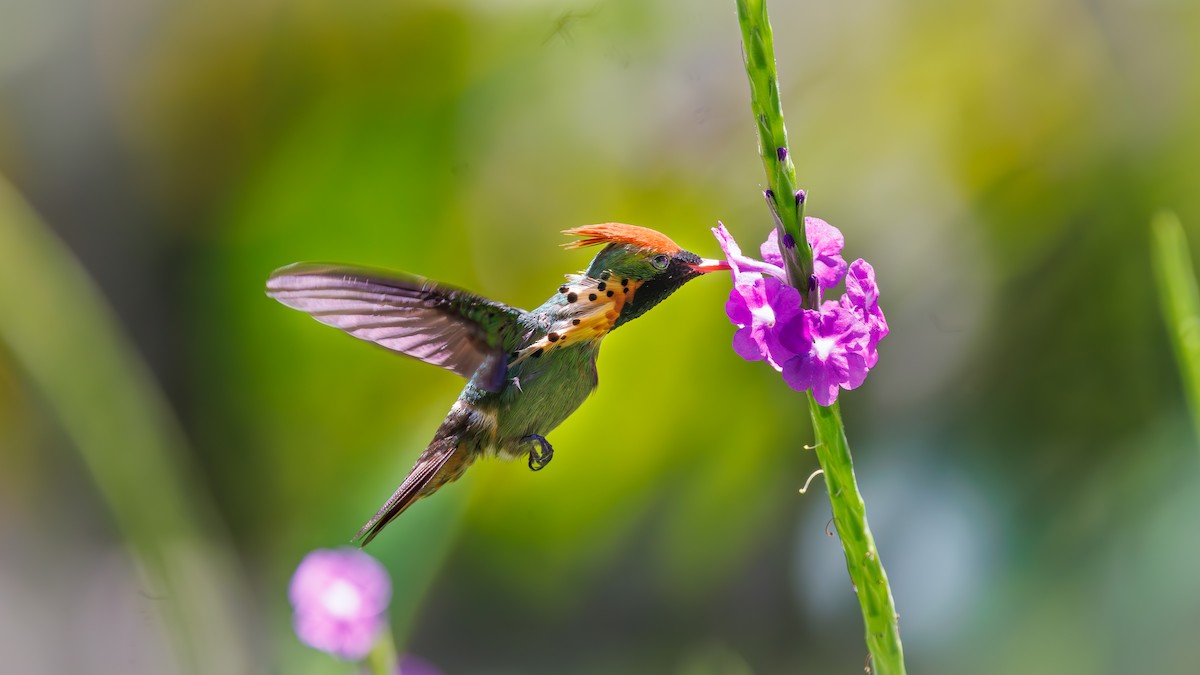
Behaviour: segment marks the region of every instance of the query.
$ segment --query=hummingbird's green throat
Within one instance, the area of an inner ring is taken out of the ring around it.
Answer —
[[[394,494],[357,534],[363,546],[415,500],[458,478],[476,458],[487,453],[506,458],[527,456],[530,468],[538,471],[550,461],[554,451],[545,437],[578,407],[597,385],[595,359],[602,339],[612,330],[646,312],[688,281],[704,273],[729,268],[724,261],[703,260],[652,229],[609,222],[564,231],[582,238],[566,245],[571,248],[604,244],[584,273],[570,276],[542,306],[528,312],[419,277],[339,265],[299,263],[276,270],[267,281],[267,294],[287,306],[307,312],[316,320],[388,349],[448,369],[469,380],[431,442]]]

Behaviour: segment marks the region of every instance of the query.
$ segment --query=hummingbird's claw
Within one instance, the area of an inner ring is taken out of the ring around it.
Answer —
[[[528,444],[532,446],[529,453],[529,468],[533,471],[538,471],[546,467],[553,457],[553,449],[550,443],[543,437],[539,435],[530,435],[522,438],[522,444]]]

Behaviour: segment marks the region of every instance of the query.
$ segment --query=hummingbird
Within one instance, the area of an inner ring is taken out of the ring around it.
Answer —
[[[563,245],[569,249],[603,245],[584,272],[568,276],[549,299],[532,311],[524,311],[457,288],[410,275],[335,264],[297,263],[275,270],[267,280],[266,294],[285,305],[308,313],[318,321],[385,348],[452,371],[469,380],[407,477],[355,537],[363,547],[410,505],[460,477],[478,457],[491,456],[512,460],[526,456],[530,470],[539,471],[550,463],[555,451],[546,437],[582,404],[598,385],[596,361],[602,339],[612,331],[643,314],[692,279],[709,272],[730,269],[725,261],[702,259],[653,229],[619,223],[602,223],[562,231],[580,238]]]

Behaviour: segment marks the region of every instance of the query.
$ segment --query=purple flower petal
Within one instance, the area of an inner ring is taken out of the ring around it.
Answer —
[[[727,316],[734,325],[745,326],[751,324],[753,319],[752,305],[758,304],[759,294],[755,292],[754,287],[751,282],[750,284],[735,285],[731,291],[725,306]]]
[[[772,228],[766,241],[760,247],[760,254],[764,262],[782,267],[784,264],[780,249],[778,231],[776,228]]]
[[[861,344],[858,349],[848,349],[845,354],[847,368],[846,379],[840,383],[843,388],[850,390],[858,388],[865,380],[869,371],[869,367],[866,361],[865,353]]]
[[[822,405],[830,405],[837,397],[839,388],[851,389],[860,385],[865,378],[867,370],[863,353],[867,331],[865,326],[853,313],[846,310],[837,303],[826,302],[820,311],[805,310],[801,316],[793,319],[782,327],[780,336],[785,346],[797,354],[782,365],[782,377],[791,388],[800,391],[811,389],[815,400]]]
[[[814,266],[814,273],[821,288],[827,290],[837,286],[846,272],[847,266],[840,253],[844,246],[844,237],[840,231],[819,218],[805,218],[806,236],[813,250]]]
[[[762,338],[756,338],[753,326],[745,326],[740,328],[734,333],[732,345],[736,354],[745,360],[749,361],[764,360],[763,350],[761,346]]]
[[[841,303],[844,308],[855,313],[868,329],[868,338],[865,357],[868,367],[872,367],[878,362],[877,345],[890,331],[885,317],[878,305],[879,294],[872,266],[861,258],[850,264],[846,279],[846,292],[842,297]]]
[[[851,303],[867,314],[878,308],[878,290],[872,265],[860,258],[855,260],[849,267],[849,273],[846,280],[846,291]]]
[[[340,659],[352,661],[362,660],[370,653],[384,625],[383,617],[365,617],[352,621],[336,618],[328,614],[319,612],[296,612],[293,617],[293,627],[300,640],[310,647],[330,654]]]
[[[838,285],[847,268],[846,261],[839,255],[844,245],[844,238],[840,231],[819,218],[805,217],[805,233],[813,252],[814,273],[821,289],[828,290]],[[773,228],[759,250],[764,262],[782,269],[785,264],[780,250],[778,230]]]
[[[742,254],[741,249],[723,224],[719,222],[717,227],[712,230],[729,263],[736,284],[741,276],[752,274],[767,274],[782,281],[786,281],[786,274],[781,266],[753,259]]]
[[[357,660],[367,655],[385,623],[384,614],[391,596],[391,585],[386,571],[378,561],[360,550],[347,548],[335,550],[316,550],[308,554],[296,569],[289,587],[289,597],[294,609],[294,626],[298,636],[305,644],[344,659]]]

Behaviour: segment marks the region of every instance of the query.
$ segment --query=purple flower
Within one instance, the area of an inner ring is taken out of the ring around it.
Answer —
[[[360,660],[368,654],[386,623],[385,613],[391,596],[391,585],[387,572],[377,560],[357,549],[344,548],[335,550],[324,549],[310,552],[297,567],[289,586],[289,597],[294,609],[294,628],[300,640],[309,646],[347,660]]]
[[[401,657],[395,671],[395,675],[442,675],[438,669],[425,660],[410,654]]]
[[[865,360],[864,347],[868,332],[866,325],[852,312],[831,301],[825,304],[820,311],[807,310],[781,329],[781,341],[797,355],[783,363],[782,376],[786,383],[797,391],[812,390],[814,398],[820,405],[829,406],[836,400],[840,388],[855,389],[865,380],[868,368]]]
[[[733,346],[736,353],[746,360],[766,360],[775,370],[780,370],[782,363],[794,355],[780,343],[776,326],[790,319],[801,312],[801,297],[799,291],[774,278],[755,275],[753,280],[743,284],[735,284],[726,304],[727,315],[738,328],[734,335]]]
[[[742,255],[740,249],[723,225],[713,230],[730,264],[735,283],[726,304],[726,314],[738,328],[733,339],[733,348],[738,355],[747,360],[765,360],[776,370],[781,370],[781,364],[794,354],[783,348],[774,329],[777,324],[786,321],[801,311],[801,297],[799,291],[785,284],[780,278],[785,276],[782,269]],[[763,278],[763,273],[772,275]]]
[[[877,344],[888,332],[887,322],[878,304],[878,291],[872,267],[860,258],[848,266],[840,254],[845,242],[841,232],[821,219],[806,218],[806,234],[814,254],[814,275],[819,293],[836,287],[845,277],[846,291],[839,300],[822,302],[818,293],[818,310],[803,309],[801,292],[788,285],[776,227],[761,246],[762,261],[745,256],[722,223],[713,230],[733,272],[734,286],[726,304],[726,313],[737,328],[733,340],[734,351],[745,360],[764,360],[782,374],[787,385],[799,391],[811,389],[815,400],[822,405],[832,405],[841,389],[853,389],[861,385],[870,369],[878,362]]]

